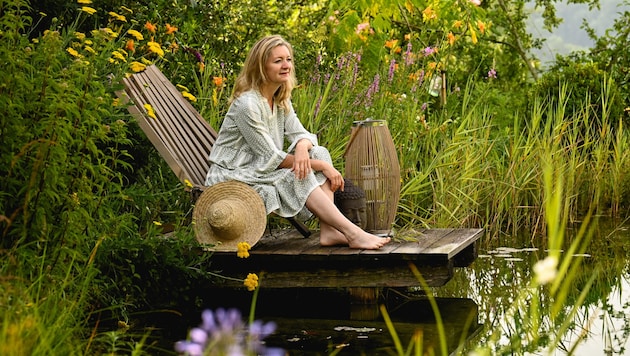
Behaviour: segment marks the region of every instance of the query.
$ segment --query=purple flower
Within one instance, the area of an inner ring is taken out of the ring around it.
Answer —
[[[488,78],[495,78],[496,80],[497,76],[497,73],[495,69],[493,68],[488,71]]]
[[[426,47],[424,50],[424,55],[427,56],[428,56],[434,53],[435,51],[434,49],[430,47]]]
[[[390,83],[393,81],[394,73],[396,65],[396,61],[395,59],[391,59],[389,68],[388,77],[388,82]]]
[[[405,64],[407,65],[411,65],[414,63],[412,51],[412,44],[410,41],[407,45],[407,49],[405,53]]]
[[[284,350],[275,348],[266,348],[262,340],[276,331],[276,324],[272,322],[265,323],[258,320],[246,327],[241,317],[241,313],[236,309],[224,309],[220,308],[215,311],[205,309],[202,313],[202,321],[199,327],[191,329],[189,333],[189,339],[176,342],[174,348],[177,352],[192,356],[201,356],[211,348],[213,352],[223,355],[238,356],[253,354],[267,356],[284,355]]]

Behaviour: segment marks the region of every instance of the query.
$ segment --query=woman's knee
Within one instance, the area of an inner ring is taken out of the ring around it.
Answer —
[[[310,154],[312,159],[316,159],[325,161],[332,164],[332,160],[331,156],[329,152],[326,147],[320,146],[316,146],[311,149]]]

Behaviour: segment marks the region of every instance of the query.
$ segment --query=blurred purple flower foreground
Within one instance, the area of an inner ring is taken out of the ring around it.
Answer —
[[[190,330],[189,339],[175,342],[175,350],[186,355],[195,356],[217,355],[236,356],[262,355],[267,356],[285,356],[285,350],[278,348],[269,348],[264,345],[263,339],[273,333],[276,328],[276,324],[272,322],[264,323],[262,321],[256,320],[247,327],[241,317],[241,313],[236,309],[224,309],[220,308],[215,311],[209,310],[202,311],[202,322],[200,326]]]

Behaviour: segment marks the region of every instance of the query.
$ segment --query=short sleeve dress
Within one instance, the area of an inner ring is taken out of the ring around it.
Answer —
[[[206,185],[210,186],[223,181],[236,180],[250,185],[262,197],[268,214],[272,212],[283,217],[296,216],[301,219],[306,219],[312,215],[305,207],[307,197],[316,188],[324,183],[326,179],[322,172],[312,172],[305,179],[299,180],[290,169],[277,168],[289,152],[292,152],[298,141],[307,138],[313,145],[310,154],[311,158],[332,162],[328,149],[318,145],[317,137],[305,129],[291,107],[287,110],[274,105],[272,110],[263,96],[255,89],[243,93],[233,101],[223,122],[209,157],[210,167],[206,177]]]

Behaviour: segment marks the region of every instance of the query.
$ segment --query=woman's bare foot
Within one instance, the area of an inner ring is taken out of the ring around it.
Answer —
[[[390,237],[383,238],[378,236],[373,235],[361,230],[360,232],[354,234],[350,239],[337,230],[335,234],[331,232],[324,234],[320,234],[320,245],[324,246],[347,245],[351,248],[362,249],[379,249],[391,241]]]

